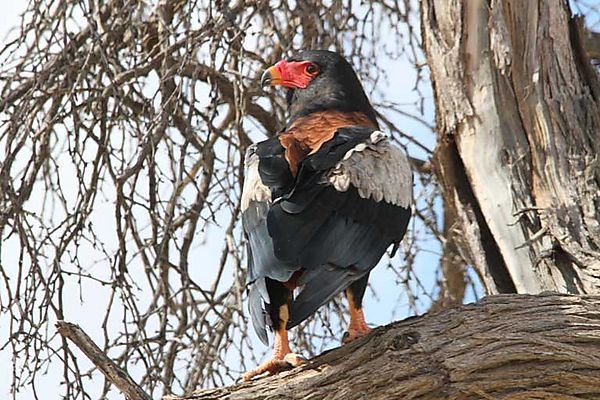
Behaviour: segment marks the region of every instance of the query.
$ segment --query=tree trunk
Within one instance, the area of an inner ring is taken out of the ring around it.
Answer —
[[[522,295],[501,295],[488,297],[479,303],[451,308],[435,314],[412,318],[379,328],[363,339],[323,354],[310,361],[307,365],[279,375],[229,387],[199,391],[184,397],[167,397],[171,399],[236,400],[248,399],[344,399],[504,399],[600,399],[600,296],[577,296],[546,293],[538,296]]]
[[[425,0],[421,3],[422,33],[434,90],[439,138],[434,163],[447,206],[454,214],[448,216],[460,233],[457,246],[464,259],[478,271],[488,293],[538,293],[545,290],[573,293],[598,293],[600,289],[600,89],[598,75],[584,49],[581,24],[572,18],[567,0],[471,0],[465,1]]]

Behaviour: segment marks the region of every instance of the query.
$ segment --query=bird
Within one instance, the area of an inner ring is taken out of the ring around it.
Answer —
[[[282,86],[286,92],[288,118],[283,129],[269,139],[250,145],[245,154],[245,176],[241,198],[242,224],[247,243],[248,268],[247,273],[249,313],[258,338],[268,346],[267,327],[274,332],[273,354],[269,360],[242,375],[245,381],[267,372],[271,374],[306,362],[303,357],[291,351],[287,331],[301,323],[339,293],[344,292],[348,302],[350,322],[342,342],[347,343],[369,333],[371,329],[365,319],[362,304],[370,273],[391,245],[393,256],[406,232],[411,215],[413,177],[407,156],[404,150],[379,130],[377,116],[351,64],[340,54],[325,50],[308,50],[278,62],[264,71],[260,86]]]

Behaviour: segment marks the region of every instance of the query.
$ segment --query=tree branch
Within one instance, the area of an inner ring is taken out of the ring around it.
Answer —
[[[375,329],[373,333],[351,344],[325,353],[313,359],[305,366],[271,377],[223,388],[197,391],[184,397],[168,396],[164,400],[179,400],[304,399],[388,399],[392,398],[419,399],[589,399],[600,397],[600,296],[584,296],[562,295],[547,292],[540,295],[500,295],[488,297],[478,303],[447,309],[438,313],[408,319]]]
[[[128,400],[151,400],[150,396],[138,385],[134,381],[125,371],[120,368],[102,352],[102,351],[82,329],[77,325],[63,321],[58,321],[56,325],[59,333],[64,337],[72,341],[90,360],[105,376],[109,381],[113,384],[125,395]]]

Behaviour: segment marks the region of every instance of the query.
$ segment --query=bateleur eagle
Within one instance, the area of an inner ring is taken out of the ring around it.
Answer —
[[[248,244],[249,309],[254,327],[262,342],[268,343],[266,327],[273,328],[275,340],[272,358],[254,370],[247,372],[243,378],[248,379],[265,372],[275,372],[288,364],[297,365],[303,361],[290,351],[286,330],[299,324],[337,294],[344,290],[349,303],[350,323],[343,342],[348,342],[369,332],[362,309],[362,301],[370,273],[391,244],[396,248],[406,232],[411,213],[412,174],[405,153],[378,130],[376,115],[351,65],[341,55],[328,51],[304,51],[294,58],[281,61],[266,70],[260,83],[287,87],[289,118],[285,127],[277,136],[251,146],[246,153],[246,173],[242,196],[242,221]],[[294,295],[294,288],[300,288],[299,294]]]

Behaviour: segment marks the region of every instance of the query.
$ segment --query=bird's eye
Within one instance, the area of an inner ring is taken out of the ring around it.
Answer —
[[[319,69],[319,68],[317,65],[313,63],[309,63],[306,67],[306,70],[307,74],[311,75],[315,75],[318,73]]]

